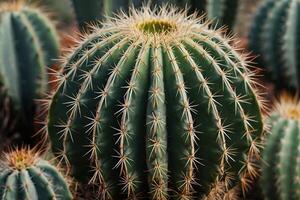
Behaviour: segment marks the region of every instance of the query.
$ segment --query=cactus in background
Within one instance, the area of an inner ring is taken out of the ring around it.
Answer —
[[[268,72],[270,72],[272,79],[277,83],[278,87],[286,87],[299,88],[300,84],[299,47],[299,42],[298,37],[300,29],[299,23],[300,19],[300,2],[297,0],[281,0],[277,1],[273,0],[265,1],[258,10],[256,16],[253,21],[252,27],[249,34],[249,49],[261,57],[259,61],[261,65],[266,65]]]
[[[35,109],[34,99],[39,98],[47,91],[47,66],[51,67],[54,63],[53,59],[58,58],[58,40],[54,28],[47,17],[37,8],[25,5],[23,1],[18,1],[10,3],[0,3],[0,78],[6,91],[7,95],[13,103],[14,109],[20,117],[17,125],[24,136],[24,141],[31,142],[29,135],[33,133],[33,121]]]
[[[236,52],[229,44],[229,40],[222,37],[220,32],[208,29],[209,23],[200,21],[195,15],[189,16],[172,8],[164,7],[159,10],[152,10],[145,6],[141,11],[131,10],[128,16],[124,14],[103,24],[103,28],[97,28],[73,49],[71,54],[65,57],[64,69],[58,77],[59,86],[49,103],[48,130],[53,151],[59,156],[70,169],[73,176],[80,182],[99,183],[101,199],[114,199],[133,198],[146,196],[152,199],[166,199],[174,195],[183,199],[192,199],[192,197],[203,197],[211,190],[218,192],[222,189],[229,189],[239,182],[245,190],[250,179],[256,175],[256,167],[252,163],[253,156],[258,156],[258,146],[263,128],[259,96],[256,91],[252,73],[246,68],[247,63],[244,57]],[[220,182],[225,182],[221,188]]]
[[[32,0],[30,1],[36,2],[40,5],[43,5],[45,8],[47,5],[47,10],[49,10],[52,14],[53,12],[54,17],[60,23],[57,25],[61,25],[63,28],[67,26],[65,25],[71,25],[73,21],[74,17],[74,14],[71,2],[70,0]]]
[[[0,200],[33,200],[52,199],[71,200],[72,196],[69,190],[67,182],[61,174],[55,167],[51,165],[46,161],[40,158],[38,154],[31,150],[27,148],[21,148],[23,149],[14,150],[7,153],[3,156],[0,165]]]
[[[88,24],[93,24],[98,22],[96,21],[103,19],[104,16],[113,16],[113,12],[114,13],[122,9],[126,9],[131,5],[137,6],[142,4],[142,0],[72,0],[78,23],[80,29],[84,31],[88,29]]]
[[[229,30],[231,30],[234,26],[236,16],[238,12],[239,0],[207,0],[207,6],[206,10],[208,18],[216,21],[215,24],[219,25],[217,26],[224,25],[228,26]]]
[[[279,199],[284,200],[296,200],[300,198],[299,171],[300,173],[300,162],[299,158],[300,154],[300,104],[299,99],[290,97],[285,94],[281,96],[280,101],[276,103],[275,108],[268,119],[270,127],[270,134],[266,139],[266,144],[263,152],[262,179],[261,186],[266,199],[270,199],[275,200]]]

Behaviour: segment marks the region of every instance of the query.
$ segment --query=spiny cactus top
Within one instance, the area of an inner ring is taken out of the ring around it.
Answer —
[[[284,200],[295,200],[300,198],[300,186],[299,182],[300,164],[299,155],[300,157],[300,102],[298,98],[293,98],[285,94],[281,97],[279,102],[277,102],[274,110],[271,114],[268,120],[270,127],[270,134],[266,139],[266,145],[263,152],[262,179],[261,186],[266,197],[266,199],[275,200],[279,199]]]
[[[299,34],[300,28],[299,24],[300,18],[300,0],[267,0],[262,4],[255,17],[253,23],[249,36],[250,49],[261,57],[260,64],[265,65],[278,85],[282,87],[282,85],[298,88],[300,87],[300,65]]]
[[[154,199],[167,199],[173,195],[186,199],[194,197],[202,197],[221,181],[225,181],[227,190],[240,181],[245,188],[249,177],[256,175],[251,156],[258,154],[257,145],[263,128],[257,92],[254,88],[253,74],[246,68],[247,64],[243,56],[239,54],[228,44],[229,40],[221,36],[220,32],[208,29],[209,24],[196,17],[196,15],[187,16],[186,12],[167,7],[151,11],[147,6],[139,11],[132,9],[129,15],[122,15],[103,24],[103,28],[95,28],[93,33],[84,37],[65,59],[63,72],[59,76],[59,86],[50,102],[48,122],[48,130],[54,152],[60,156],[70,168],[73,175],[81,182],[100,183],[100,193],[103,199],[120,199],[124,197],[135,198],[148,196]]]
[[[23,149],[13,150],[6,154],[1,158],[0,169],[0,199],[3,200],[62,200],[69,200],[73,198],[68,188],[68,186],[64,178],[55,167],[51,166],[48,162],[39,158],[38,154],[31,150],[27,148],[21,148]]]

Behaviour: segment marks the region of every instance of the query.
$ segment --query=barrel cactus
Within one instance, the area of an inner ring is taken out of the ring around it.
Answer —
[[[0,196],[1,200],[29,200],[52,199],[71,200],[72,198],[67,182],[60,172],[53,166],[46,161],[40,158],[38,154],[31,150],[27,148],[23,148],[21,149],[13,150],[7,153],[2,157],[0,165]]]
[[[255,83],[252,72],[246,68],[248,62],[228,44],[229,40],[223,37],[219,31],[209,29],[209,23],[199,20],[196,15],[187,16],[186,12],[167,7],[152,11],[149,7],[144,7],[140,10],[131,10],[129,15],[124,14],[108,21],[85,37],[65,58],[63,72],[58,76],[59,86],[50,101],[47,127],[53,151],[70,170],[71,174],[80,182],[98,184],[102,199],[115,199],[148,197],[152,199],[168,199],[171,195],[183,199],[202,198],[211,191],[220,192],[220,188],[228,190],[239,183],[246,188],[250,178],[256,175],[256,168],[251,159],[259,156],[258,147],[263,128],[259,96],[255,89]],[[221,188],[220,182],[225,182]]]
[[[253,21],[252,27],[249,34],[249,46],[252,51],[261,57],[260,61],[261,65],[266,65],[272,79],[276,82],[278,86],[285,87],[299,88],[300,84],[299,61],[299,42],[298,38],[300,15],[299,9],[300,7],[300,2],[297,0],[269,0],[264,2],[258,10],[256,16]]]
[[[299,146],[300,142],[300,104],[298,99],[285,95],[284,94],[276,105],[268,120],[270,125],[270,134],[266,139],[266,144],[263,153],[262,178],[261,186],[266,199],[278,200],[276,199],[287,200],[300,199],[299,189],[300,191],[299,178],[300,162],[299,158],[300,152]]]
[[[5,88],[7,95],[13,103],[14,110],[22,117],[17,121],[24,125],[22,128],[22,132],[32,132],[32,127],[33,117],[35,110],[34,99],[41,97],[41,95],[47,91],[47,66],[51,67],[54,63],[53,59],[58,58],[58,40],[53,26],[45,14],[39,9],[26,4],[22,1],[15,1],[11,2],[5,2],[0,4],[0,75],[1,85]],[[30,140],[27,134],[24,139]]]

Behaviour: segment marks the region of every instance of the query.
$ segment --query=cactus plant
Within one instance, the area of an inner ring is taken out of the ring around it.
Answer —
[[[13,103],[14,109],[22,119],[18,120],[23,125],[22,132],[27,136],[23,137],[29,142],[30,138],[27,134],[31,133],[33,128],[32,126],[34,113],[35,111],[34,99],[41,97],[41,95],[47,91],[47,66],[51,67],[54,63],[53,59],[58,58],[58,42],[54,27],[47,17],[39,9],[27,5],[22,1],[16,1],[9,3],[5,2],[0,4],[0,76],[1,82],[6,91],[7,95]]]
[[[266,144],[263,153],[262,178],[261,186],[266,199],[270,199],[275,200],[279,199],[284,200],[300,199],[299,189],[300,191],[299,178],[299,171],[300,163],[299,156],[300,148],[299,150],[300,132],[300,104],[299,99],[291,97],[285,94],[281,96],[280,101],[277,102],[274,110],[269,117],[270,133],[266,139]]]
[[[0,200],[29,200],[52,199],[71,200],[72,196],[69,190],[68,185],[66,181],[60,172],[53,166],[46,161],[40,158],[38,154],[31,150],[27,148],[24,148],[13,150],[5,154],[2,158],[0,166]]]
[[[89,24],[96,22],[99,20],[103,19],[103,16],[113,16],[113,14],[121,10],[126,11],[129,6],[139,7],[146,3],[156,6],[161,6],[166,3],[168,4],[175,5],[182,8],[187,7],[193,12],[197,11],[198,13],[202,14],[206,10],[208,18],[215,21],[215,25],[219,26],[225,25],[231,30],[233,28],[239,5],[239,0],[164,0],[154,0],[152,1],[142,0],[81,0],[72,0],[76,14],[79,26],[82,30],[86,30]]]
[[[174,195],[184,199],[195,197],[202,197],[215,187],[219,186],[219,182],[224,181],[226,190],[240,183],[245,189],[250,178],[256,175],[255,167],[252,163],[252,156],[258,156],[259,139],[263,128],[259,96],[255,89],[255,83],[252,72],[246,68],[248,62],[228,44],[229,40],[220,35],[220,31],[209,30],[209,23],[199,20],[196,15],[187,16],[186,12],[163,6],[160,10],[151,10],[148,6],[139,11],[132,9],[129,15],[124,14],[103,24],[103,28],[96,28],[65,57],[64,68],[58,77],[59,87],[49,102],[48,125],[48,133],[54,153],[61,158],[72,174],[80,182],[99,183],[101,199],[114,199],[146,197],[154,199],[166,199]]]
[[[276,82],[278,86],[285,87],[299,88],[300,84],[299,65],[299,56],[298,37],[299,27],[298,23],[300,14],[299,15],[300,2],[297,0],[281,0],[277,1],[273,0],[269,0],[264,2],[258,10],[256,16],[253,21],[253,24],[249,34],[249,46],[251,50],[262,58],[260,61],[261,65],[266,65],[272,79]]]

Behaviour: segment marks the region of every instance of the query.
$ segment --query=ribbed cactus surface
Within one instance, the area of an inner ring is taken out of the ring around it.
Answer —
[[[300,86],[299,53],[299,34],[300,28],[299,24],[300,18],[300,2],[297,0],[269,0],[264,2],[258,10],[256,16],[253,21],[252,27],[249,35],[250,49],[261,57],[260,62],[261,65],[266,65],[268,70],[277,84],[284,87],[287,86],[297,88]]]
[[[4,155],[1,160],[0,169],[0,199],[3,200],[71,200],[72,196],[69,190],[67,182],[61,174],[55,167],[51,165],[46,161],[38,157],[38,155],[31,150],[24,148],[25,149],[14,150]]]
[[[266,199],[273,200],[295,200],[300,198],[300,186],[299,182],[300,162],[299,158],[300,154],[300,104],[298,99],[292,99],[291,97],[284,95],[277,104],[275,109],[269,118],[270,130],[270,134],[266,139],[266,144],[263,152],[262,175],[262,180],[261,185]]]
[[[229,40],[221,36],[220,32],[208,29],[209,25],[193,16],[165,7],[156,11],[146,7],[140,11],[132,10],[129,15],[122,15],[104,24],[102,28],[97,28],[74,48],[65,59],[63,72],[59,75],[60,85],[51,100],[48,118],[48,129],[53,151],[60,156],[79,182],[100,183],[100,192],[102,199],[115,199],[147,197],[154,199],[167,199],[173,196],[184,199],[201,198],[211,190],[218,192],[219,182],[225,181],[224,189],[229,189],[238,182],[245,188],[248,180],[256,174],[251,158],[258,153],[259,138],[263,128],[257,92],[254,88],[253,74],[246,68],[247,61],[228,44]]]
[[[41,10],[27,5],[22,1],[14,1],[16,2],[4,3],[6,2],[0,4],[0,78],[9,98],[13,101],[14,109],[18,111],[22,118],[21,120],[28,125],[27,129],[29,129],[33,120],[34,108],[34,99],[40,97],[47,89],[47,66],[49,67],[54,64],[53,59],[57,59],[58,55],[58,40],[53,26],[45,14],[43,14]]]

